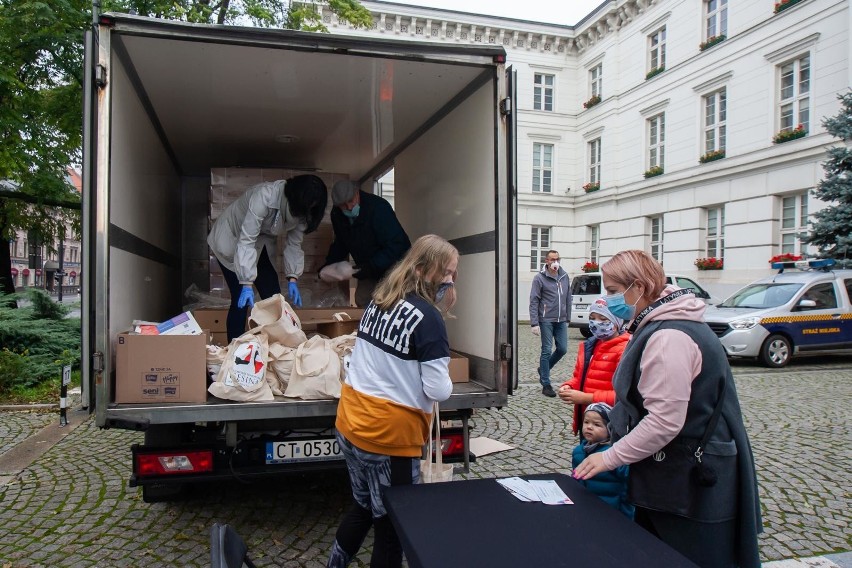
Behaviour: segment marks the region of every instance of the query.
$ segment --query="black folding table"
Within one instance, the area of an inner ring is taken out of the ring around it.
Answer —
[[[602,568],[610,567],[653,568],[696,567],[693,563],[598,498],[565,474],[529,475],[523,479],[554,479],[574,505],[548,505],[538,502],[522,502],[492,479],[486,479],[391,487],[385,488],[383,498],[387,510],[400,538],[410,568],[474,568],[579,567]]]

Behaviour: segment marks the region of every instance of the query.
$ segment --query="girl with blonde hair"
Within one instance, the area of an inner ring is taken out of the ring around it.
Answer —
[[[426,235],[417,240],[402,260],[394,266],[377,288],[359,324],[356,341],[342,389],[336,420],[337,439],[346,460],[355,503],[338,528],[328,563],[328,567],[343,568],[354,558],[371,527],[375,530],[371,567],[399,567],[402,562],[401,545],[382,502],[380,487],[418,483],[420,479],[419,462],[422,448],[426,441],[434,402],[448,399],[453,390],[448,368],[451,353],[443,317],[455,302],[454,282],[457,274],[458,252],[449,242],[435,235]]]

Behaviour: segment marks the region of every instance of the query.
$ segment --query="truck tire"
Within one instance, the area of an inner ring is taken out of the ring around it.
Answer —
[[[779,334],[773,334],[768,337],[761,348],[760,357],[761,362],[766,366],[772,368],[781,368],[788,364],[792,356],[792,344],[788,338]]]

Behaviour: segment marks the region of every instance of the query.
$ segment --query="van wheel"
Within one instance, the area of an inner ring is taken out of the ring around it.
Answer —
[[[589,338],[593,335],[587,326],[584,327],[580,327],[579,330],[581,334],[584,338]]]
[[[775,334],[767,338],[761,349],[760,358],[761,362],[767,367],[778,368],[783,367],[789,363],[792,355],[792,345],[789,339],[781,335]]]

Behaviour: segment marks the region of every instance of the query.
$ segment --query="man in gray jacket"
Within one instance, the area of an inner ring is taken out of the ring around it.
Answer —
[[[560,257],[557,251],[551,250],[547,252],[545,265],[533,280],[530,296],[530,305],[529,309],[531,328],[534,335],[541,336],[541,352],[538,372],[542,386],[542,393],[547,397],[556,397],[550,381],[550,371],[567,352],[567,333],[571,307],[571,298],[568,274],[559,266]],[[554,340],[556,347],[553,351]]]

